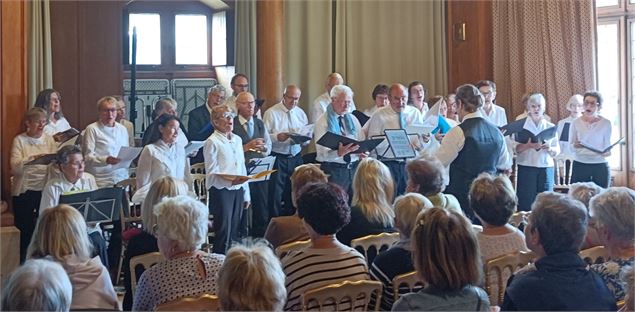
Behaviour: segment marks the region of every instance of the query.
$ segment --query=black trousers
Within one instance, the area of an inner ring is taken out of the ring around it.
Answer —
[[[269,206],[270,206],[270,217],[274,217],[288,215],[293,215],[295,212],[291,199],[291,186],[290,177],[293,173],[296,167],[303,164],[303,160],[300,153],[294,156],[275,153],[270,154],[276,157],[275,167],[278,171],[271,175],[269,191],[271,195]]]
[[[352,199],[352,182],[358,166],[359,162],[356,162],[347,164],[343,164],[331,162],[324,162],[319,165],[322,171],[329,176],[328,178],[329,182],[336,184],[342,187],[348,193],[349,197],[349,204]]]
[[[214,216],[213,224],[215,236],[212,253],[225,254],[227,249],[231,247],[231,243],[240,240],[240,232],[241,218],[244,213],[243,205],[244,199],[243,189],[232,190],[224,189],[218,189],[214,187],[210,187],[208,195],[210,198],[209,205],[210,213]]]
[[[394,184],[395,193],[394,194],[394,198],[405,193],[407,181],[406,165],[405,161],[381,160],[387,166],[391,173],[393,178]]]
[[[571,183],[582,182],[593,182],[599,186],[605,188],[609,187],[610,181],[610,169],[608,163],[604,163],[590,164],[574,161],[572,166],[572,170]]]
[[[251,200],[251,206],[248,210],[243,212],[241,219],[241,236],[263,237],[267,227],[271,218],[269,211],[269,196],[268,192],[269,186],[269,181],[260,181],[260,182],[249,183]],[[251,215],[251,225],[248,221],[250,213]]]
[[[39,213],[39,206],[40,206],[42,191],[35,191],[29,190],[17,196],[13,196],[13,208],[16,226],[20,231],[20,262],[23,263],[26,257],[26,252],[32,238]]]

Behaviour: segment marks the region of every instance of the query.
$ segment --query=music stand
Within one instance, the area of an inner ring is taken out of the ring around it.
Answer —
[[[111,222],[119,219],[122,205],[122,201],[124,194],[122,188],[112,188],[104,188],[93,191],[83,192],[65,195],[60,196],[59,203],[62,204],[67,204],[77,209],[82,215],[87,223]]]
[[[272,170],[274,166],[276,160],[276,156],[268,156],[263,158],[255,158],[250,161],[247,165],[247,175],[254,175],[265,171]],[[270,174],[257,179],[250,180],[250,182],[256,182],[269,180]]]
[[[377,146],[375,149],[378,159],[391,160],[403,159],[404,160],[416,157],[416,153],[414,149],[410,143],[409,135],[418,135],[416,134],[408,134],[405,129],[384,129],[384,135],[380,135],[372,136],[373,139],[378,138],[386,138],[388,146],[380,156],[377,150]],[[392,157],[386,157],[386,154],[389,150],[392,151]]]

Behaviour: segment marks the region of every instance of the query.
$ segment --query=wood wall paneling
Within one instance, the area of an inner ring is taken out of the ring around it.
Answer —
[[[282,97],[283,88],[284,90],[282,75],[284,71],[283,66],[283,42],[284,30],[283,26],[284,16],[284,4],[282,0],[257,1],[257,75],[258,87],[257,94],[259,98],[265,99],[263,111],[280,101]]]

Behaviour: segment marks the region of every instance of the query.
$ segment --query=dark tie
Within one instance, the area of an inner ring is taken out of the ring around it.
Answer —
[[[341,133],[341,135],[346,136],[346,130],[344,122],[344,117],[339,115],[338,120]]]

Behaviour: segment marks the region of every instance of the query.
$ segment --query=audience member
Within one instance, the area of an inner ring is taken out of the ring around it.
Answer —
[[[631,311],[635,311],[635,271],[634,267],[635,263],[632,262],[630,266],[626,267],[622,270],[621,279],[622,282],[625,286],[625,293],[624,306],[619,310],[620,312]]]
[[[484,100],[482,106],[479,110],[484,113],[481,115],[487,120],[488,120],[497,127],[501,127],[507,124],[507,118],[506,113],[504,108],[495,104],[496,94],[496,84],[492,81],[486,80],[482,80],[477,82],[475,86],[478,89],[482,95]],[[459,93],[457,89],[457,94]]]
[[[429,107],[427,101],[426,103],[427,90],[421,81],[412,81],[408,86],[408,104],[412,106],[418,110],[423,117],[428,111]]]
[[[352,113],[358,120],[363,128],[364,126],[370,118],[378,109],[389,105],[388,94],[389,89],[387,85],[383,84],[378,84],[373,88],[372,95],[373,103],[371,107],[363,111],[355,110]]]
[[[321,115],[325,112],[327,107],[331,102],[331,89],[335,86],[344,84],[344,80],[342,76],[338,73],[335,72],[328,75],[325,84],[325,92],[319,96],[313,101],[309,111],[309,120],[311,124],[315,124]],[[351,101],[349,113],[357,109],[353,101]]]
[[[415,222],[419,213],[429,208],[434,207],[432,203],[422,195],[415,193],[408,193],[397,198],[394,203],[395,219],[395,227],[398,231],[400,235],[399,241],[393,245],[387,250],[378,254],[373,261],[370,270],[371,279],[381,281],[383,285],[383,294],[381,300],[381,311],[390,311],[394,302],[393,285],[392,280],[399,275],[414,271],[414,266],[412,260],[412,252],[411,233],[415,226]],[[398,292],[402,295],[411,292],[409,288],[400,288]]]
[[[47,117],[47,122],[44,128],[44,133],[52,136],[60,132],[70,129],[71,127],[62,112],[61,103],[61,96],[58,90],[51,89],[45,89],[40,91],[36,99],[34,106],[45,110]]]
[[[601,245],[602,244],[600,240],[598,231],[594,226],[594,220],[590,218],[590,202],[593,197],[603,192],[605,190],[592,182],[577,182],[570,185],[568,193],[569,196],[583,203],[586,209],[589,220],[589,225],[587,228],[587,233],[584,241],[581,250]]]
[[[53,261],[41,259],[33,259],[27,261],[13,272],[7,280],[3,282],[2,302],[1,307],[2,311],[55,311],[62,312],[70,310],[72,298],[73,290],[68,276],[61,265]]]
[[[635,191],[625,187],[612,187],[602,193],[596,196],[591,199],[590,210],[593,221],[595,221],[593,227],[597,229],[601,243],[608,251],[610,260],[603,263],[591,265],[591,269],[598,273],[605,282],[612,293],[616,301],[623,300],[625,295],[625,289],[619,278],[620,270],[625,267],[633,264],[635,260]]]
[[[285,275],[281,267],[280,261],[266,244],[262,242],[257,242],[252,245],[235,245],[229,249],[224,263],[219,272],[218,281],[218,293],[222,311],[281,311],[286,301]]]
[[[567,128],[567,135],[570,129],[571,125],[573,121],[581,116],[584,109],[583,102],[583,97],[579,94],[575,94],[567,101],[566,108],[569,113],[569,116],[557,122],[557,137],[559,141],[560,147],[560,157],[573,157],[573,152],[572,147],[568,140],[569,136],[568,135],[564,138],[566,140],[561,140],[562,133],[565,127]]]
[[[304,187],[298,200],[298,215],[303,219],[311,240],[310,246],[299,250],[289,252],[282,260],[282,266],[286,276],[287,302],[284,310],[302,310],[300,298],[305,291],[319,287],[348,280],[352,281],[369,279],[365,257],[355,250],[340,243],[335,236],[340,229],[350,221],[350,209],[347,203],[348,199],[345,191],[336,185],[321,183],[317,184],[310,184]]]
[[[582,203],[572,199],[566,195],[550,192],[545,192],[537,196],[532,208],[532,212],[525,230],[527,246],[537,255],[535,270],[529,270],[512,277],[508,282],[501,310],[505,311],[510,310],[530,311],[545,310],[575,310],[616,311],[617,307],[613,296],[601,278],[594,272],[587,269],[587,265],[578,255],[579,249],[586,233],[587,221],[587,214]]]
[[[207,254],[199,249],[207,237],[208,229],[208,212],[204,204],[193,198],[184,195],[164,199],[153,208],[157,223],[152,227],[157,239],[159,250],[166,260],[155,265],[144,272],[140,279],[134,296],[133,311],[146,311],[154,309],[157,305],[178,299],[183,297],[217,293],[217,274],[226,256],[217,254]]]
[[[460,214],[437,207],[433,207],[422,212],[418,216],[412,234],[412,244],[414,267],[427,286],[418,292],[404,295],[393,305],[393,311],[425,311],[434,310],[457,311],[489,311],[490,306],[488,297],[485,291],[474,285],[479,285],[482,279],[482,271],[478,243],[469,221]]]
[[[361,161],[353,182],[353,197],[351,205],[350,222],[346,225],[338,232],[337,237],[340,242],[348,246],[352,245],[350,240],[373,234],[379,234],[385,232],[394,232],[393,224],[395,215],[391,204],[393,200],[394,186],[392,178],[389,169],[381,162],[372,158],[366,158]]]
[[[52,137],[44,132],[44,128],[47,122],[47,114],[45,110],[40,108],[31,108],[25,113],[24,122],[27,131],[17,135],[14,139],[11,147],[10,162],[11,174],[13,178],[11,189],[16,227],[20,230],[20,261],[24,261],[27,248],[32,236],[35,226],[41,201],[42,191],[46,182],[47,164],[29,164],[34,160],[44,155],[57,152],[57,144]]]
[[[204,141],[213,133],[214,129],[211,120],[211,112],[213,107],[218,106],[224,103],[226,94],[226,89],[221,84],[217,84],[209,89],[206,102],[205,104],[195,108],[188,113],[188,130],[189,138],[193,141]],[[192,164],[204,162],[203,152],[202,149],[197,152],[196,156],[191,159]]]
[[[122,96],[115,95],[113,96],[117,101],[117,110],[116,121],[121,124],[125,127],[128,133],[129,141],[129,146],[135,146],[134,127],[133,123],[126,119],[125,120],[126,114],[126,105]]]
[[[67,205],[60,205],[41,212],[33,237],[28,249],[27,256],[30,259],[46,258],[56,261],[62,265],[69,277],[73,290],[71,309],[87,309],[91,310],[100,309],[118,309],[118,301],[107,268],[103,266],[98,256],[91,259],[91,246],[84,218],[77,209]]]
[[[463,215],[461,207],[456,197],[450,194],[444,194],[445,186],[444,175],[445,169],[440,161],[434,156],[423,155],[408,162],[406,166],[408,178],[407,188],[406,191],[418,193],[424,196],[431,201],[434,206],[441,207],[447,210],[451,210]]]
[[[290,216],[283,216],[272,218],[265,232],[264,237],[275,248],[285,244],[297,241],[309,239],[309,234],[304,226],[301,218],[299,217],[296,209],[295,213]],[[310,183],[325,183],[329,181],[326,175],[317,164],[305,164],[297,167],[291,177],[292,202],[294,207],[297,207],[297,199],[300,195],[300,191],[306,185]]]

